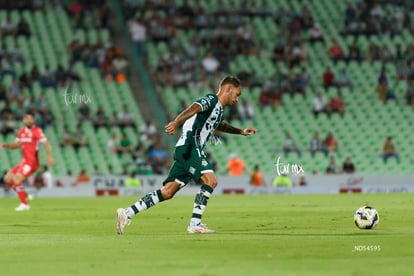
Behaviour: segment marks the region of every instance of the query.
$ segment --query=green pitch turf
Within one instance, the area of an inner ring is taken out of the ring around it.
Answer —
[[[414,207],[412,194],[365,194],[361,195],[314,195],[212,196],[204,216],[204,222],[218,230],[218,234],[202,235],[190,235],[185,232],[193,204],[193,197],[179,196],[168,202],[164,202],[133,218],[132,224],[126,228],[124,236],[117,236],[115,229],[115,211],[117,207],[129,205],[135,201],[135,197],[74,198],[57,199],[39,198],[32,202],[32,211],[17,214],[13,209],[18,203],[16,198],[0,198],[0,275],[256,275],[412,275],[414,255]],[[378,208],[381,223],[373,230],[358,230],[353,223],[353,212],[366,203]]]

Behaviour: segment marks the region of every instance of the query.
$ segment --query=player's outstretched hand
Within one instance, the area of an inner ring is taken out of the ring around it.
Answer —
[[[249,127],[243,130],[242,135],[246,136],[251,134],[255,134],[257,132],[256,128],[252,127]]]
[[[48,166],[53,166],[54,165],[54,161],[52,157],[50,156],[47,157],[47,162]]]
[[[165,126],[165,132],[170,135],[173,135],[177,133],[176,127],[176,123],[177,122],[173,121],[169,123]]]
[[[11,149],[15,148],[14,147],[14,145],[10,143],[5,143],[1,144],[0,148]]]

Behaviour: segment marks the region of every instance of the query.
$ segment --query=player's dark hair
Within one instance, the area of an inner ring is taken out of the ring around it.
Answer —
[[[25,113],[25,115],[32,115],[30,116],[35,117],[35,115],[34,111],[30,110],[27,110]]]
[[[228,76],[224,78],[223,78],[220,83],[220,87],[224,86],[222,85],[230,84],[234,86],[235,87],[239,87],[241,86],[241,82],[239,78],[232,76]]]

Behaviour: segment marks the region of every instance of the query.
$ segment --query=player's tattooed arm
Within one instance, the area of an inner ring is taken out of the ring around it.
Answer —
[[[202,111],[201,106],[198,104],[194,103],[186,109],[177,116],[174,120],[177,124],[177,126],[181,126],[185,121],[197,113]]]
[[[247,127],[249,128],[243,129],[237,128],[229,124],[224,121],[222,121],[217,128],[217,130],[222,131],[227,133],[244,135],[245,136],[256,133],[256,128],[252,127]]]
[[[193,103],[193,104],[182,112],[172,121],[168,123],[165,127],[165,132],[171,135],[176,134],[178,128],[188,119],[197,113],[201,112],[202,110],[201,106],[199,104]]]
[[[243,134],[243,130],[239,128],[237,128],[231,125],[224,121],[223,121],[218,125],[217,130],[232,134]]]

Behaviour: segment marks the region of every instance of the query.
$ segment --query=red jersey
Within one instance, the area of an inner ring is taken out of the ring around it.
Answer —
[[[325,141],[325,145],[329,147],[330,146],[338,145],[337,144],[337,142],[335,138],[331,137],[332,138],[326,138]]]
[[[15,141],[20,142],[24,162],[25,161],[29,164],[39,164],[38,155],[38,148],[39,142],[44,142],[47,140],[41,128],[35,125],[30,128],[22,127],[18,133]]]
[[[333,97],[335,98],[332,98],[330,102],[331,108],[332,110],[336,111],[342,109],[343,109],[344,105],[343,101],[339,98],[337,97]]]
[[[336,58],[342,58],[342,49],[341,47],[337,45],[334,45],[330,47],[329,52],[331,56],[331,57]]]

